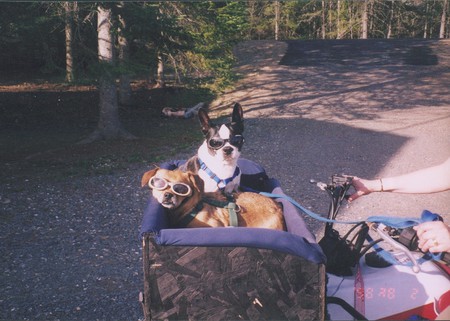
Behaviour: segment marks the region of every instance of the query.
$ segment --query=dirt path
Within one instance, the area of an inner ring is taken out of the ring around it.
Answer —
[[[332,173],[346,173],[370,178],[399,174],[441,162],[450,156],[450,41],[398,40],[350,40],[338,41],[253,42],[241,45],[236,50],[241,59],[238,69],[245,77],[237,89],[224,95],[215,105],[218,111],[230,101],[240,101],[244,107],[246,119],[246,143],[243,155],[264,165],[269,174],[279,179],[286,192],[301,203],[320,213],[324,213],[327,208],[327,197],[308,181],[312,178],[325,181]],[[373,194],[357,201],[345,209],[343,218],[362,218],[373,215],[419,216],[424,208],[441,214],[450,221],[450,192],[431,195],[403,195]],[[308,220],[313,231],[320,235],[323,224]]]

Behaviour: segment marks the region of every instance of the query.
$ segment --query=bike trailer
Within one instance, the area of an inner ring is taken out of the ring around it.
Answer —
[[[151,196],[144,218],[142,233],[143,247],[144,291],[140,294],[145,320],[283,320],[323,320],[325,313],[325,257],[314,237],[308,230],[304,221],[292,204],[284,200],[279,200],[283,206],[284,215],[288,232],[267,229],[238,227],[216,228],[171,228],[167,223],[164,212]],[[283,193],[277,181],[273,179],[264,179],[265,191],[272,191],[277,194]],[[245,164],[239,165],[243,174],[241,182],[248,183],[243,175],[260,168],[253,163]]]

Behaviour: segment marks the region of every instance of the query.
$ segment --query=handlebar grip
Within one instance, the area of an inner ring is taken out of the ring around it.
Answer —
[[[401,232],[398,239],[398,242],[403,245],[411,251],[417,251],[418,249],[418,239],[416,231],[411,227],[407,227],[409,228],[404,228]],[[441,262],[442,261],[448,265],[450,265],[450,253],[445,253],[444,252],[440,258]]]
[[[349,184],[352,182],[353,176],[346,175],[342,174],[338,175],[339,174],[334,174],[333,176],[332,174],[332,179],[331,179],[333,184],[338,185],[342,185]]]
[[[398,242],[402,244],[412,251],[416,251],[418,248],[418,239],[416,231],[411,227],[407,227],[409,228],[404,228],[401,232],[398,239]]]
[[[443,254],[441,258],[441,259],[446,265],[450,265],[450,253],[447,252]]]
[[[396,241],[387,233],[383,230],[387,227],[385,225],[380,223],[376,228],[376,230],[383,240],[385,241],[393,247],[398,250],[402,252],[408,257],[411,262],[413,266],[412,267],[413,272],[417,273],[420,272],[420,267],[417,261],[414,257],[409,249],[404,245],[399,242]]]

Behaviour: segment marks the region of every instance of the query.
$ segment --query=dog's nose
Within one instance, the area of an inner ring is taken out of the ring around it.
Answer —
[[[167,191],[164,195],[164,200],[166,201],[170,200],[173,196],[173,194],[168,192]]]
[[[231,155],[234,149],[232,147],[228,146],[226,147],[224,147],[223,150],[224,154],[227,155]]]

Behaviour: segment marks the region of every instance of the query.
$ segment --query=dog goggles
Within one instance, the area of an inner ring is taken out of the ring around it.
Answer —
[[[182,183],[173,183],[169,182],[163,178],[153,177],[152,177],[149,182],[148,184],[150,188],[155,189],[160,191],[165,190],[169,185],[170,187],[172,192],[180,196],[186,196],[190,195],[192,191],[190,186],[186,184]]]
[[[221,148],[228,142],[232,145],[237,147],[240,148],[243,146],[244,141],[244,137],[241,135],[234,135],[228,139],[216,138],[211,138],[208,142],[209,147],[216,150]]]

